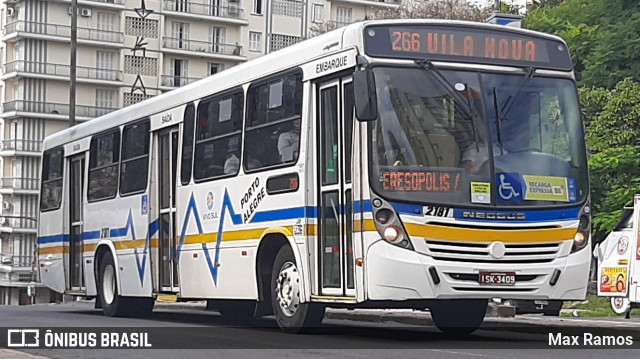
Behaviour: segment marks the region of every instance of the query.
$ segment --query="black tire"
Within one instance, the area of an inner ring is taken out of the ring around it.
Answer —
[[[432,320],[438,329],[445,334],[449,335],[460,336],[470,334],[476,330],[481,326],[485,316],[488,304],[488,300],[438,300],[433,302],[429,308],[431,313]]]
[[[299,288],[299,282],[300,278],[295,276],[299,273],[291,247],[287,245],[281,248],[276,256],[272,272],[271,281],[271,298],[273,310],[277,323],[283,332],[291,334],[309,332],[320,327],[324,317],[325,307],[316,303],[299,303],[299,291],[295,288]],[[291,289],[290,296],[288,296],[290,305],[281,305],[278,296],[279,287],[281,293],[287,292],[281,288],[286,285]],[[295,283],[287,282],[286,278],[292,279]],[[281,277],[281,271],[284,271],[285,277]],[[290,277],[285,275],[290,273]]]
[[[123,297],[118,294],[117,287],[117,270],[113,258],[110,254],[106,254],[100,262],[98,291],[100,304],[105,315],[111,317],[143,317],[147,316],[152,312],[155,302],[154,298],[134,297]]]

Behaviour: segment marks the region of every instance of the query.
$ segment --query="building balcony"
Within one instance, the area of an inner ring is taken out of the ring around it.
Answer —
[[[40,156],[42,149],[42,141],[15,139],[9,140],[4,140],[0,142],[0,156]]]
[[[33,117],[60,120],[68,120],[70,106],[68,104],[21,100],[14,100],[3,103],[1,106],[2,113],[0,113],[0,118],[8,118],[29,116]],[[104,115],[110,112],[117,110],[117,108],[100,107],[94,106],[76,105],[75,115],[77,120],[84,121],[100,116]]]
[[[333,20],[329,21],[326,21],[325,24],[327,30],[331,30],[343,27],[348,25],[363,20],[342,20],[340,21]]]
[[[189,77],[178,76],[166,75],[162,75],[161,84],[162,87],[171,88],[175,88],[184,86],[190,84],[199,80],[203,78]]]
[[[243,49],[241,45],[224,44],[201,41],[180,39],[167,37],[163,37],[162,45],[163,51],[183,55],[187,55],[219,59],[225,60],[246,61],[246,56],[243,55]]]
[[[29,233],[33,234],[37,233],[37,221],[33,219],[29,218],[21,217],[13,217],[8,215],[0,217],[0,232],[11,233]]]
[[[208,4],[198,3],[194,1],[170,0],[164,0],[163,11],[166,15],[196,19],[211,20],[233,24],[247,25],[249,21],[245,18],[243,9],[237,4],[231,4],[228,6],[215,6]]]
[[[65,42],[70,42],[71,30],[71,26],[40,23],[20,20],[8,24],[4,26],[2,41],[7,42],[16,41],[22,38],[35,38],[41,40],[45,40]],[[79,27],[77,30],[77,36],[78,44],[83,44],[99,46],[124,47],[124,33],[111,31],[99,30]]]
[[[35,256],[20,256],[0,253],[0,286],[25,287],[36,280],[36,271]]]
[[[125,9],[125,0],[78,0],[77,3],[79,7],[85,6],[98,7],[116,9]],[[71,0],[48,0],[53,1],[71,4]],[[8,0],[11,1],[13,0]]]
[[[345,3],[357,5],[361,5],[379,8],[397,8],[402,4],[403,0],[329,0],[338,3]]]
[[[3,65],[3,75],[0,79],[5,80],[18,76],[25,77],[43,78],[47,79],[69,81],[70,79],[70,71],[71,67],[69,65],[55,64],[17,60]],[[110,84],[118,86],[122,85],[123,77],[123,71],[117,70],[78,66],[76,69],[76,74],[77,82],[82,83],[98,83],[102,85],[106,85]]]
[[[31,268],[34,263],[34,256],[23,256],[0,253],[0,265],[15,268]]]
[[[39,180],[32,178],[5,177],[4,177],[0,179],[0,193],[17,193],[32,194],[32,192],[38,193]]]

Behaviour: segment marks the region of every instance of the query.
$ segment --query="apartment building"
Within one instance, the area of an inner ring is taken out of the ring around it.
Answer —
[[[288,46],[312,35],[315,27],[337,28],[362,19],[379,9],[399,6],[395,0],[78,0],[76,120],[82,122],[190,83],[241,63]],[[46,288],[38,287],[36,297],[27,296],[27,286],[36,280],[34,259],[40,154],[42,142],[46,136],[69,126],[71,0],[3,0],[0,9],[0,58],[3,64],[0,79],[0,197],[0,304],[24,304],[49,301],[54,297]]]

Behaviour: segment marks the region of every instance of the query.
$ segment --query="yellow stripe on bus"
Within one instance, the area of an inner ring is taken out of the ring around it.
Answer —
[[[572,239],[577,231],[577,228],[559,228],[537,229],[504,229],[500,230],[496,229],[462,228],[428,224],[406,224],[405,227],[410,237],[419,237],[442,240],[474,242],[488,242],[499,241],[507,243],[538,243],[557,242]]]

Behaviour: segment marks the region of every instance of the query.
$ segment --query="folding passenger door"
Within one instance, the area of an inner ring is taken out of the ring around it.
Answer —
[[[316,164],[317,162],[319,193],[318,205],[319,270],[321,295],[355,297],[353,202],[352,166],[353,162],[352,149],[353,121],[353,90],[351,76],[317,84],[317,122],[318,142]]]
[[[69,208],[69,226],[70,230],[69,249],[66,262],[67,284],[67,290],[74,291],[81,291],[85,288],[83,272],[83,240],[82,236],[83,230],[83,191],[85,167],[85,156],[82,154],[68,158],[69,170],[68,182]]]
[[[176,186],[178,143],[178,126],[164,128],[154,133],[154,142],[155,166],[154,171],[156,175],[155,192],[155,202],[157,207],[158,229],[158,243],[157,260],[154,266],[157,270],[158,276],[158,283],[157,288],[162,292],[178,292],[178,243],[176,225]]]

